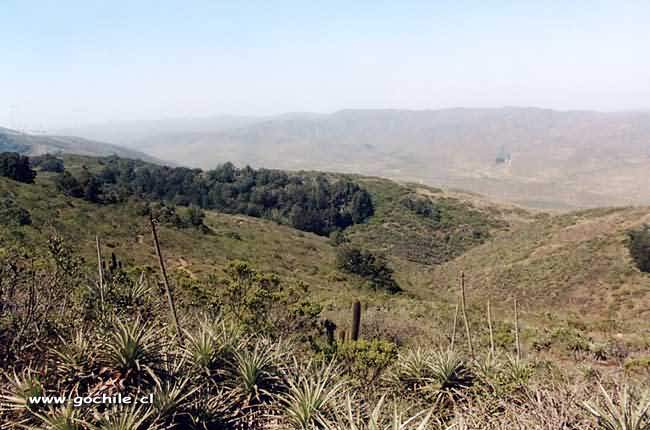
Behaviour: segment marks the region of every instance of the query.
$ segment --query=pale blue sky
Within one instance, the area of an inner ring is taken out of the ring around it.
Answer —
[[[26,128],[50,128],[121,119],[148,119],[183,116],[206,116],[225,113],[262,115],[293,111],[327,112],[345,108],[408,108],[479,107],[513,105],[574,109],[621,110],[650,109],[650,1],[288,1],[74,1],[0,0],[0,124]]]

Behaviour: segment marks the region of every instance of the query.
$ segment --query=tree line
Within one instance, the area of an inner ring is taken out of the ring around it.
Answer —
[[[104,167],[98,174],[85,169],[76,177],[66,170],[58,176],[56,182],[59,189],[69,196],[80,198],[96,203],[116,203],[135,197],[151,201],[161,201],[180,206],[194,206],[200,208],[269,219],[305,231],[326,235],[364,221],[373,214],[374,210],[370,194],[356,183],[346,179],[332,180],[321,174],[293,174],[271,169],[236,168],[232,163],[225,163],[210,171],[180,167],[157,166],[134,160],[109,157],[102,160]]]

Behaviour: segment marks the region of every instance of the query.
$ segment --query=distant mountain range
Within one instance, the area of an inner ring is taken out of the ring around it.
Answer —
[[[399,110],[345,110],[330,114],[295,113],[272,117],[236,117],[228,116],[200,119],[119,123],[66,131],[71,134],[102,140],[138,149],[160,158],[198,167],[211,167],[229,160],[237,164],[288,169],[314,169],[365,174],[465,189],[531,207],[559,209],[620,205],[650,204],[650,113],[606,113],[582,111],[559,111],[531,108],[459,109],[415,111]]]
[[[0,127],[0,152],[17,152],[28,155],[41,155],[46,153],[55,154],[63,153],[84,155],[91,156],[104,156],[115,155],[127,158],[140,159],[146,161],[160,163],[162,161],[138,151],[122,147],[112,144],[99,142],[78,137],[34,134],[23,133],[18,131]]]

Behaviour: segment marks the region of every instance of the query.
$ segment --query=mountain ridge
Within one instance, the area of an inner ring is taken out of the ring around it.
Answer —
[[[114,155],[136,159],[151,162],[158,164],[169,164],[155,157],[150,156],[142,152],[109,143],[100,142],[74,136],[35,134],[31,134],[6,128],[0,127],[0,152],[18,152],[22,154],[31,156],[42,155],[46,153],[57,154],[64,153],[91,156],[105,156]]]
[[[182,164],[206,168],[229,160],[240,165],[262,166],[290,170],[308,169],[361,174],[463,189],[484,194],[495,200],[511,202],[532,208],[569,210],[602,206],[650,205],[650,190],[638,185],[648,181],[650,166],[650,112],[608,112],[505,107],[501,108],[457,108],[437,110],[357,109],[340,110],[330,114],[292,114],[254,119],[207,132],[205,128],[150,135],[128,144],[160,158],[172,159]]]

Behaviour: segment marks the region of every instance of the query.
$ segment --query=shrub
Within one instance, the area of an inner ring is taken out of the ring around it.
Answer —
[[[384,290],[392,294],[402,291],[393,277],[393,271],[388,265],[385,259],[374,254],[369,251],[360,249],[355,247],[344,246],[337,249],[336,262],[337,268],[342,271],[360,276],[369,281],[371,288],[378,290]]]
[[[64,161],[50,154],[45,154],[45,155],[34,157],[32,159],[32,166],[40,169],[41,171],[48,172],[62,173],[64,170]]]
[[[629,359],[624,362],[624,368],[626,372],[635,373],[646,373],[650,372],[650,356],[642,356],[641,357],[637,357]]]
[[[37,173],[31,169],[29,158],[13,152],[0,153],[0,176],[6,177],[20,182],[29,183],[33,183]]]
[[[337,348],[337,356],[343,363],[348,372],[362,382],[366,387],[374,382],[382,375],[384,371],[396,361],[397,357],[397,347],[394,343],[383,340],[374,339],[368,340],[348,341],[340,343]]]
[[[438,224],[441,218],[440,211],[429,199],[417,197],[407,197],[401,201],[401,204],[408,209],[413,212]]]
[[[29,225],[32,223],[30,212],[16,204],[12,199],[4,199],[0,201],[0,224],[20,226]]]
[[[67,196],[77,198],[84,196],[84,191],[81,185],[77,179],[67,171],[64,171],[56,177],[55,182],[57,189]]]
[[[186,208],[182,208],[176,212],[178,212],[180,224],[179,222],[179,227],[194,227],[199,228],[204,227],[204,222],[205,214],[203,210],[196,206],[193,205]]]
[[[628,231],[628,248],[631,256],[638,268],[643,272],[650,273],[650,225],[646,225],[637,230],[632,230]]]
[[[263,332],[272,337],[279,336],[308,337],[315,331],[319,329],[318,321],[321,310],[321,306],[310,301],[309,297],[308,286],[301,282],[291,285],[284,284],[277,275],[258,272],[246,262],[234,261],[229,264],[225,270],[227,277],[221,281],[223,287],[220,298],[222,308],[232,316],[246,330],[255,333]]]

